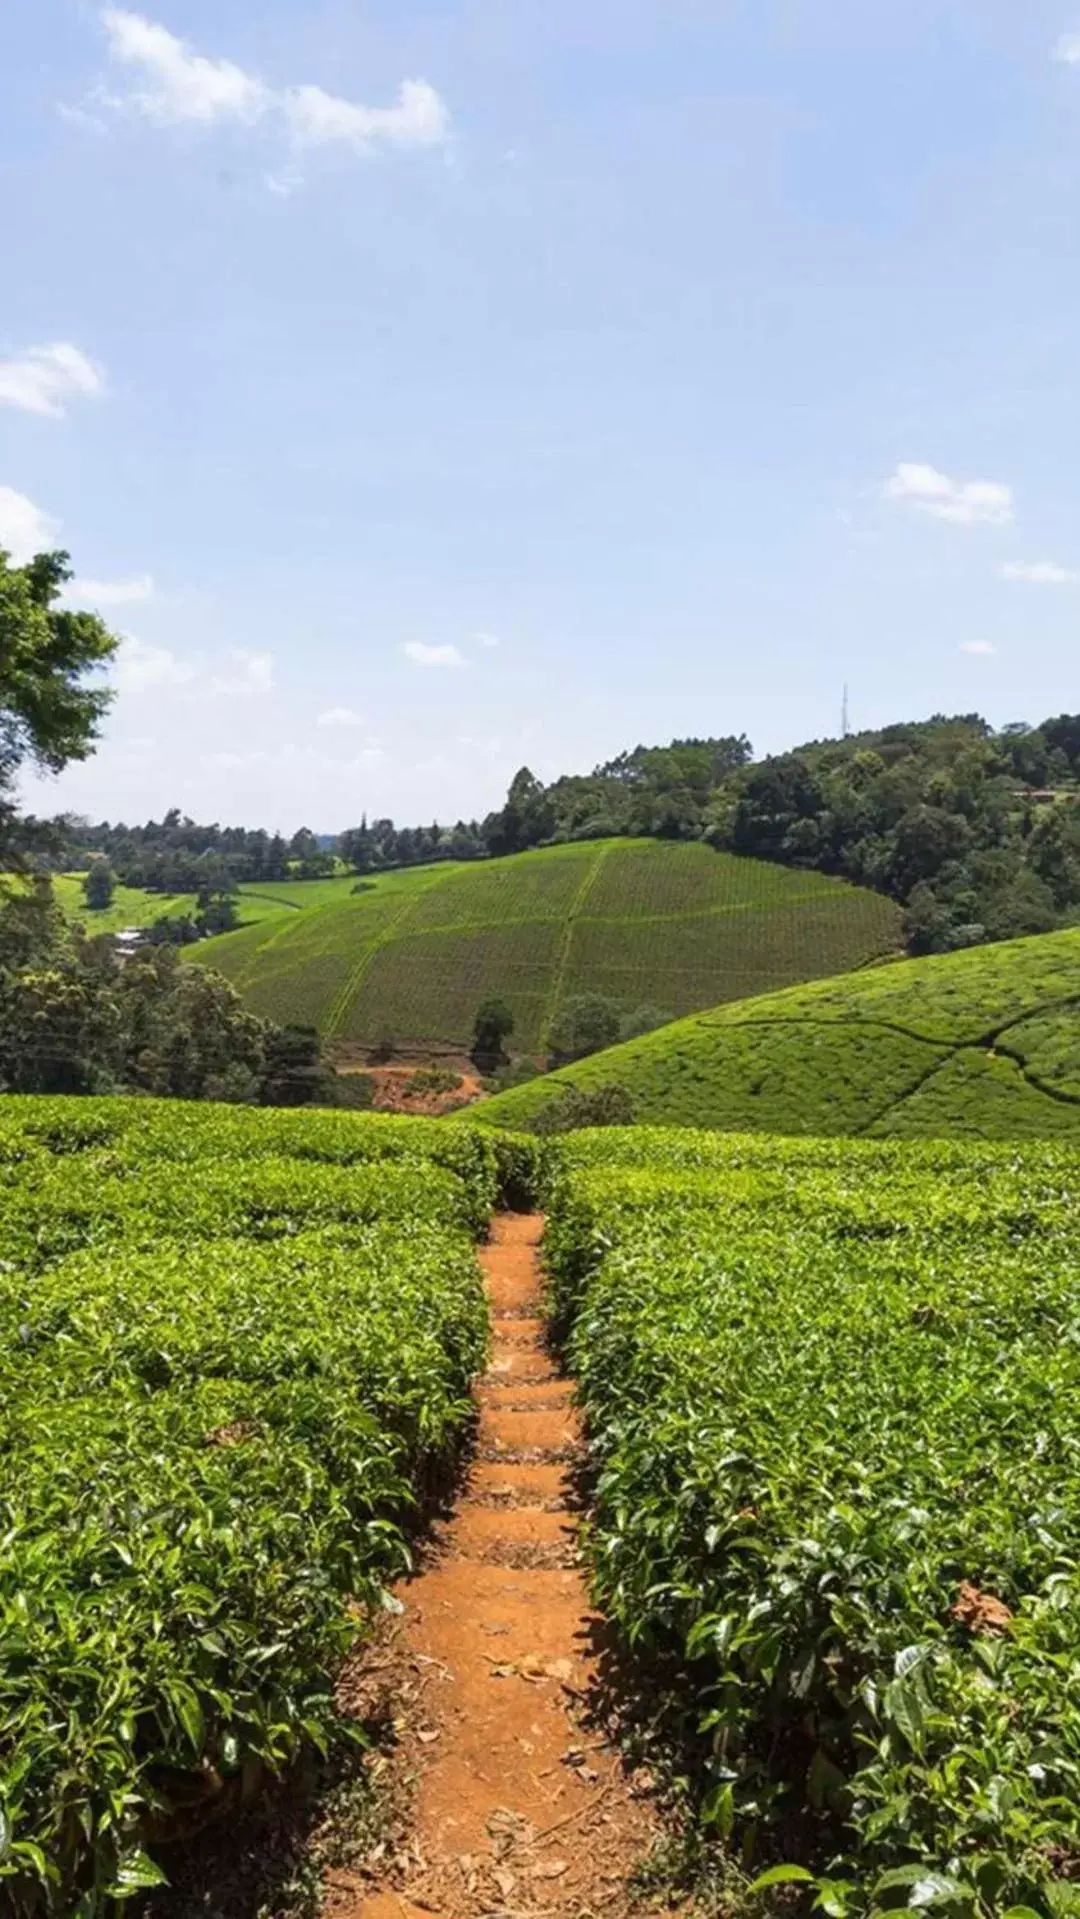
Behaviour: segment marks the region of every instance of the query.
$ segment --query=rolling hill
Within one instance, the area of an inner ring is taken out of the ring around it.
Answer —
[[[316,1026],[327,1038],[369,1044],[387,1032],[409,1048],[458,1049],[469,1042],[478,1004],[493,993],[507,1000],[515,1016],[514,1050],[540,1049],[550,1016],[567,997],[590,989],[609,995],[629,1009],[648,1003],[672,1018],[703,1007],[857,967],[898,950],[900,913],[890,901],[835,879],[712,851],[701,844],[621,839],[553,847],[485,862],[439,864],[380,875],[356,890],[350,880],[259,888],[259,914],[276,898],[280,910],[192,949],[191,958],[227,974],[257,1014]]]
[[[55,900],[69,921],[80,922],[90,934],[114,933],[127,929],[147,927],[162,916],[177,917],[197,913],[196,893],[164,893],[117,883],[110,907],[99,910],[89,910],[85,900],[82,874],[53,875],[52,887]],[[336,888],[338,897],[346,897],[351,889],[348,879],[339,881],[269,884],[262,887],[242,887],[238,904],[244,926],[270,918],[277,918],[301,903],[309,905],[329,895],[329,889]]]
[[[630,1089],[640,1122],[750,1132],[903,1136],[960,1134],[989,1137],[1069,1135],[1080,1139],[1080,928],[919,960],[743,1000],[688,1018],[498,1096],[474,1110],[475,1117],[512,1127],[527,1126],[559,1089],[619,1083]]]

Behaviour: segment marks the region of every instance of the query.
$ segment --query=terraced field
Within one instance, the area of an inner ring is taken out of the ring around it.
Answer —
[[[591,1088],[616,1081],[630,1089],[640,1121],[745,1132],[1006,1137],[1080,1136],[1080,928],[901,964],[742,1001],[679,1022],[484,1103],[479,1116],[514,1128],[530,1124],[546,1102],[568,1085]]]
[[[282,887],[280,911],[199,947],[191,957],[227,974],[258,1014],[316,1025],[326,1036],[366,1043],[389,1031],[403,1044],[460,1047],[468,1041],[479,1001],[497,992],[515,1012],[515,1046],[526,1052],[541,1048],[549,1019],[565,997],[588,990],[610,994],[629,1010],[646,1002],[672,1018],[700,1008],[862,966],[899,948],[899,915],[890,901],[839,881],[721,854],[699,845],[617,840],[547,849],[481,865],[447,864],[381,876],[357,895],[346,880],[328,882],[327,897],[311,901],[299,885]]]

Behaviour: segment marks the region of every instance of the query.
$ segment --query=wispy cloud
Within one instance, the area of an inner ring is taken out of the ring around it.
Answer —
[[[993,656],[997,650],[991,642],[978,640],[962,642],[959,650],[967,655],[976,656]]]
[[[941,519],[960,524],[1007,524],[1013,519],[1013,495],[1011,487],[1003,483],[986,480],[957,481],[926,463],[901,462],[883,488],[886,498],[907,504]]]
[[[420,78],[404,80],[390,106],[372,106],[341,97],[309,83],[274,88],[232,61],[200,54],[162,25],[130,10],[106,7],[100,15],[113,62],[134,75],[130,89],[119,96],[104,92],[99,104],[137,114],[157,125],[228,124],[250,127],[265,123],[284,133],[295,148],[338,146],[360,154],[379,146],[435,146],[448,138],[451,116],[434,86]],[[275,192],[290,192],[298,182],[294,171],[288,169],[265,176]]]
[[[395,104],[387,108],[374,108],[350,102],[311,85],[288,88],[280,97],[291,132],[299,145],[344,144],[361,153],[377,141],[393,145],[435,145],[445,140],[449,130],[449,114],[437,91],[424,80],[407,80],[401,85]]]
[[[495,649],[501,645],[499,636],[491,632],[483,631],[476,633],[473,637],[475,644],[485,649]]]
[[[363,727],[366,723],[363,716],[354,709],[344,706],[335,706],[317,715],[316,723],[319,727],[351,729]]]
[[[117,652],[114,669],[115,684],[123,692],[142,692],[159,689],[189,686],[198,678],[200,668],[193,662],[183,660],[170,648],[144,642],[134,636],[127,635],[122,638]]]
[[[8,486],[0,486],[0,549],[6,551],[15,565],[23,565],[36,554],[55,547],[59,533],[59,523],[23,494]]]
[[[1062,34],[1056,45],[1054,56],[1057,61],[1067,64],[1080,64],[1080,33],[1076,32]]]
[[[145,574],[127,580],[103,581],[88,579],[74,579],[66,586],[64,597],[69,604],[103,609],[146,602],[154,596],[154,584],[150,575]]]
[[[1009,581],[1040,585],[1060,586],[1080,584],[1080,573],[1051,561],[1027,562],[1012,562],[1004,563],[999,569],[1001,577]]]
[[[273,656],[268,652],[239,648],[227,653],[224,672],[213,675],[209,682],[209,690],[214,694],[244,696],[264,694],[273,690],[275,682],[275,668]]]
[[[186,689],[203,700],[210,698],[239,698],[270,693],[275,685],[274,660],[272,654],[233,648],[218,662],[201,657],[185,658],[169,647],[146,642],[132,635],[123,635],[117,655],[114,680],[121,691],[142,693],[165,689]]]
[[[464,657],[456,646],[451,644],[439,644],[431,645],[420,642],[406,642],[402,648],[403,653],[415,663],[426,666],[447,667],[459,668],[465,665]]]
[[[63,417],[68,401],[77,397],[98,395],[105,389],[101,370],[79,349],[69,342],[54,342],[30,347],[0,362],[0,405],[10,405],[35,414],[57,418]]]
[[[135,70],[141,79],[123,100],[108,103],[124,105],[160,124],[237,120],[251,125],[269,109],[272,95],[263,84],[231,61],[200,56],[163,26],[130,11],[109,7],[100,14],[113,61]]]

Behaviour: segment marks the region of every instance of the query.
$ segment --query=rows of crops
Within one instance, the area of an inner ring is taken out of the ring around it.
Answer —
[[[628,1642],[663,1678],[700,1768],[702,1821],[739,1846],[751,1871],[782,1861],[817,1877],[821,1907],[836,1916],[908,1907],[973,1918],[1017,1907],[1054,1919],[1080,1910],[1080,1160],[1076,1148],[761,1140],[641,1129],[582,1136],[558,1149],[546,1253],[589,1425],[597,1472],[594,1539],[597,1596]]]
[[[862,965],[897,947],[898,913],[892,902],[833,879],[712,852],[701,844],[616,841],[554,847],[491,862],[423,868],[376,877],[368,892],[303,905],[302,888],[291,889],[301,908],[208,942],[192,956],[227,973],[254,1011],[277,1019],[305,1021],[334,1036],[371,1041],[389,1030],[405,1041],[467,1045],[479,1001],[493,992],[508,1002],[515,1016],[515,1046],[524,1052],[542,1048],[548,1023],[560,1000],[583,991],[607,992],[630,1009],[648,1003],[671,1015]]]
[[[162,1840],[263,1769],[280,1773],[309,1741],[322,1747],[341,1730],[331,1697],[334,1667],[405,1563],[420,1496],[457,1447],[470,1414],[469,1385],[484,1356],[487,1318],[472,1245],[496,1197],[495,1159],[472,1133],[416,1122],[123,1101],[5,1100],[0,1123],[0,1595],[5,1650],[0,1669],[0,1908],[92,1916],[160,1876]]]
[[[681,1021],[500,1096],[483,1107],[484,1120],[513,1127],[528,1126],[546,1101],[568,1084],[589,1088],[615,1080],[629,1088],[639,1119],[656,1123],[769,1133],[942,1137],[958,1131],[987,1138],[1080,1136],[1080,929],[854,972],[729,1004]]]

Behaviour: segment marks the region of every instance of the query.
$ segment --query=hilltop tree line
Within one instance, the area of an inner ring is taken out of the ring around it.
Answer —
[[[42,865],[59,872],[97,864],[125,885],[163,894],[230,893],[240,885],[327,877],[336,871],[335,851],[305,827],[288,838],[259,829],[198,824],[174,808],[160,821],[137,825],[97,823],[69,813],[47,823],[42,832]]]
[[[479,821],[399,829],[390,819],[365,820],[330,842],[303,828],[289,840],[257,830],[197,825],[175,811],[140,828],[63,819],[51,824],[57,869],[101,859],[124,882],[166,892],[194,892],[220,913],[238,885],[279,879],[325,877],[341,859],[359,876],[444,860],[481,860],[557,843],[627,835],[703,841],[717,848],[836,875],[889,895],[903,906],[911,950],[925,952],[1053,929],[1080,911],[1080,715],[994,730],[977,714],[894,725],[756,760],[746,735],[679,740],[664,748],[638,747],[584,775],[565,776],[546,786],[525,767],[514,776],[504,806]]]
[[[417,863],[497,857],[552,843],[627,835],[702,841],[721,849],[834,874],[887,894],[902,905],[912,951],[934,951],[1052,928],[1080,916],[1080,714],[994,729],[976,714],[895,725],[757,760],[745,735],[675,741],[665,749],[639,746],[583,775],[562,777],[546,787],[527,767],[516,773],[502,808],[479,821],[398,829],[390,819],[364,820],[331,843],[304,827],[289,840],[257,829],[198,825],[175,810],[142,826],[89,822],[69,816],[50,822],[24,821],[13,801],[14,777],[25,759],[52,771],[89,754],[110,696],[93,675],[109,662],[117,642],[98,618],[59,605],[69,570],[66,555],[53,553],[15,569],[0,553],[0,863],[6,869],[32,854],[37,871],[91,869],[96,862],[130,885],[164,893],[196,893],[204,930],[230,924],[227,905],[238,885],[326,876],[341,857],[359,876]],[[108,897],[105,879],[93,879],[98,899]]]
[[[746,736],[676,741],[669,748],[638,748],[584,776],[564,777],[546,787],[525,767],[513,779],[504,808],[469,830],[475,851],[438,851],[438,828],[405,840],[405,852],[418,858],[495,856],[559,842],[634,835],[701,841],[723,850],[832,874],[886,894],[902,905],[911,949],[918,954],[1049,930],[1080,916],[1080,716],[1060,715],[1034,727],[1019,723],[996,732],[979,715],[965,715],[890,726],[755,761]],[[388,821],[343,834],[338,848],[359,873],[409,861]]]
[[[980,716],[972,715],[889,727],[843,740],[818,743],[755,764],[711,798],[701,836],[716,847],[838,875],[888,895],[903,905],[909,944],[917,954],[1050,930],[1077,917],[1080,906],[1080,813],[1075,785],[1080,774],[1080,716],[1058,716],[1035,728],[1016,724],[996,733]]]

